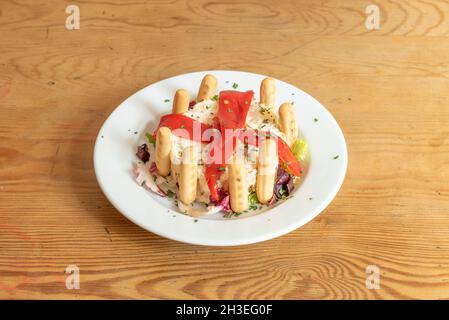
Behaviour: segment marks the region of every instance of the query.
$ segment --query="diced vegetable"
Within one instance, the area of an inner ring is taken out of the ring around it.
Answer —
[[[148,162],[150,158],[150,154],[148,151],[148,147],[146,144],[142,144],[140,147],[139,145],[137,151],[136,156],[144,163]]]

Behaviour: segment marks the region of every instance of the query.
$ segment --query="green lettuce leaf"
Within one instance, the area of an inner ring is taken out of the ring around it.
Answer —
[[[302,139],[297,139],[293,144],[291,148],[293,155],[296,157],[298,161],[301,161],[305,159],[307,155],[308,150],[308,146],[306,140]]]

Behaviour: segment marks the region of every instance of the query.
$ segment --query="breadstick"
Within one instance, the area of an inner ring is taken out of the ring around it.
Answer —
[[[190,204],[194,201],[196,197],[197,185],[198,172],[197,163],[197,154],[194,147],[191,146],[184,149],[182,161],[180,168],[179,182],[179,196],[181,201],[185,204]]]
[[[198,93],[197,98],[197,102],[209,99],[212,99],[216,93],[217,87],[217,80],[213,75],[207,74],[202,80]]]
[[[274,107],[276,102],[276,92],[275,79],[271,78],[266,78],[261,82],[260,89],[260,104],[262,104],[267,107]]]
[[[298,134],[298,129],[296,119],[295,111],[293,105],[290,103],[283,103],[279,109],[279,115],[281,131],[285,134],[287,141],[286,141],[291,147],[293,143],[297,138]]]
[[[256,195],[259,201],[264,204],[269,203],[273,196],[277,162],[276,161],[276,144],[272,139],[267,139],[262,142],[259,151],[259,157],[257,165]]]
[[[234,156],[232,162],[228,165],[229,173],[229,188],[231,209],[235,212],[240,213],[248,209],[248,188],[246,180],[247,179],[246,174],[247,174],[244,162],[241,159]]]
[[[170,156],[172,144],[171,139],[171,130],[166,127],[160,127],[157,132],[155,152],[156,154],[156,165],[158,172],[161,176],[167,176],[170,171],[170,167],[171,163]]]
[[[178,89],[176,92],[173,100],[172,113],[177,114],[181,114],[187,112],[189,107],[190,99],[189,92],[184,89]]]

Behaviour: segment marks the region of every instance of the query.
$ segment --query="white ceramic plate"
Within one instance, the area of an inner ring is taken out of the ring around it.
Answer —
[[[232,88],[234,83],[238,84],[238,91],[253,90],[258,101],[260,81],[266,76],[251,73],[236,71],[206,71],[181,75],[160,81],[137,92],[117,107],[103,124],[96,141],[94,153],[94,165],[97,179],[102,190],[111,203],[126,217],[143,228],[164,237],[191,244],[225,246],[249,244],[275,238],[296,229],[313,219],[332,201],[342,184],[347,166],[347,149],[343,134],[334,118],[319,102],[303,91],[287,83],[277,80],[277,105],[292,100],[296,108],[298,125],[308,142],[310,153],[310,161],[299,188],[294,191],[293,197],[261,213],[234,219],[224,218],[220,215],[209,216],[202,218],[193,218],[179,213],[169,201],[151,193],[137,184],[132,173],[137,145],[145,141],[144,132],[153,132],[161,115],[171,112],[173,93],[179,88],[186,88],[194,98],[204,74],[210,73],[218,78],[218,91]]]

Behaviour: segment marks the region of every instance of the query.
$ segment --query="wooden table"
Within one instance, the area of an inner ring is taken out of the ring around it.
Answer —
[[[148,1],[61,1],[1,0],[0,8],[0,298],[65,299],[115,298],[250,299],[368,299],[449,298],[449,3],[441,1],[376,1],[381,13],[380,30],[366,30],[366,1],[260,1],[170,0]],[[207,69],[232,69],[267,74],[291,83],[313,95],[329,109],[342,127],[349,148],[349,164],[346,179],[337,197],[323,213],[303,227],[285,236],[259,244],[230,248],[213,248],[189,245],[161,238],[138,227],[122,216],[104,197],[95,180],[92,162],[93,143],[101,124],[120,102],[144,86],[173,75]],[[68,4],[77,4],[81,12],[81,30],[67,30],[65,9]],[[80,290],[66,290],[66,267],[71,264],[79,266],[81,279]],[[368,289],[366,269],[371,264],[380,269],[380,289]]]

